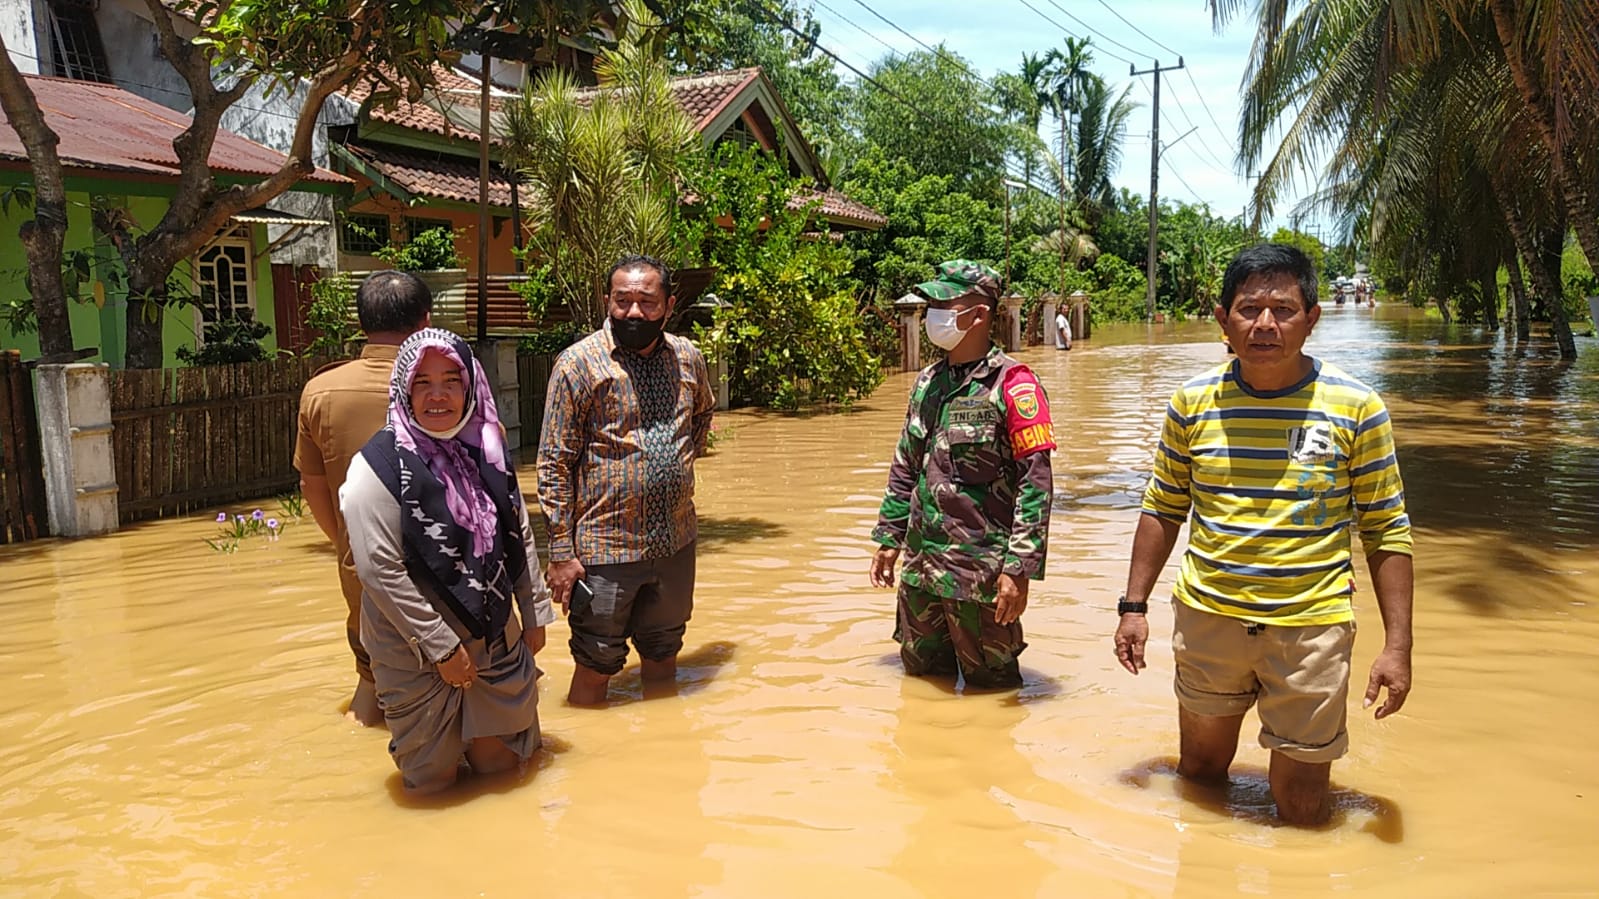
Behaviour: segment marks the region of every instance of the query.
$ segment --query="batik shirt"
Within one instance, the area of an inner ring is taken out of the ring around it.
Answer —
[[[881,545],[906,549],[901,581],[944,597],[993,602],[1000,573],[1032,579],[1043,578],[1052,494],[1050,451],[1056,448],[1046,396],[1032,371],[996,348],[985,358],[961,367],[941,361],[923,370],[912,391],[905,427],[897,446],[873,539]]]
[[[1365,552],[1387,551],[1411,554],[1412,538],[1387,410],[1376,392],[1331,364],[1314,359],[1311,372],[1299,383],[1272,393],[1255,391],[1241,380],[1236,359],[1192,380],[1177,391],[1169,405],[1143,505],[1144,512],[1177,523],[1190,522],[1190,536],[1174,592],[1176,599],[1196,608],[1252,622],[1296,626],[1335,624],[1352,620],[1351,523],[1359,531]]]
[[[715,403],[704,358],[690,340],[664,333],[656,350],[647,357],[616,345],[608,323],[561,354],[552,370],[537,462],[539,500],[548,524],[551,561],[577,559],[586,565],[621,563],[669,557],[697,537],[694,503],[694,461],[706,448]]]

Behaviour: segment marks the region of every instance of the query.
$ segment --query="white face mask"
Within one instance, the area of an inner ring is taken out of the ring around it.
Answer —
[[[969,329],[962,329],[957,324],[957,319],[963,310],[941,309],[929,309],[926,313],[925,328],[929,341],[937,347],[946,351],[951,350],[961,342]]]

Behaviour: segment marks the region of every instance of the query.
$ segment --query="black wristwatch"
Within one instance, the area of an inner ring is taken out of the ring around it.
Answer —
[[[1139,602],[1129,602],[1124,594],[1123,595],[1118,598],[1117,609],[1117,614],[1121,615],[1129,613],[1147,614],[1148,610],[1148,600]]]

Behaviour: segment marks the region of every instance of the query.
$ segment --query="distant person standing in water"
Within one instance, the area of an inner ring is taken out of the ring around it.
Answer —
[[[568,612],[575,665],[568,698],[575,705],[596,705],[605,702],[610,679],[624,667],[631,639],[641,658],[641,680],[659,683],[675,681],[677,660],[692,611],[696,566],[697,516],[693,502],[695,461],[706,452],[715,404],[705,359],[691,341],[663,331],[675,307],[669,270],[658,260],[642,255],[624,257],[613,266],[606,279],[605,318],[601,328],[561,353],[551,374],[537,463],[539,500],[548,523],[551,559],[546,573],[555,600]]]
[[[361,640],[370,657],[379,701],[392,735],[388,748],[409,792],[430,793],[454,784],[463,758],[476,774],[506,771],[526,761],[540,744],[534,655],[542,648],[555,613],[538,566],[533,534],[486,375],[463,339],[448,331],[428,328],[407,339],[399,349],[393,370],[388,426],[375,435],[352,462],[339,497],[363,591]]]
[[[1056,333],[1055,346],[1057,350],[1071,350],[1073,335],[1069,316],[1065,309],[1058,309],[1055,319]]]
[[[1043,578],[1052,495],[1051,451],[1056,447],[1045,393],[1030,369],[991,344],[990,331],[1001,288],[999,276],[991,267],[965,259],[939,264],[937,279],[916,286],[929,302],[926,327],[929,340],[948,355],[922,371],[912,390],[906,421],[895,452],[873,540],[879,544],[869,570],[873,585],[891,588],[902,548],[907,554],[899,579],[895,635],[907,675],[961,675],[970,688],[1014,688],[1022,685],[1018,657],[1025,647],[1020,618],[1027,605],[1030,581]]]
[[[1181,749],[1178,774],[1197,781],[1226,781],[1247,709],[1258,704],[1261,746],[1271,750],[1270,785],[1279,815],[1287,823],[1312,826],[1327,819],[1330,764],[1347,752],[1346,709],[1354,628],[1350,524],[1359,531],[1384,627],[1384,644],[1371,667],[1364,699],[1368,707],[1388,693],[1375,715],[1380,719],[1399,711],[1411,689],[1412,538],[1388,415],[1379,394],[1331,364],[1303,353],[1303,346],[1320,316],[1315,268],[1307,255],[1289,245],[1265,244],[1243,250],[1227,269],[1215,315],[1237,357],[1180,387],[1168,406],[1134,541],[1114,642],[1118,661],[1133,675],[1145,667],[1148,598],[1186,520],[1190,539],[1173,593],[1175,674]]]
[[[364,726],[383,724],[367,653],[360,643],[361,585],[351,553],[346,528],[338,510],[338,494],[351,461],[387,420],[391,377],[398,347],[407,337],[429,324],[432,299],[428,287],[413,274],[384,270],[366,277],[356,294],[356,311],[366,342],[358,359],[327,365],[306,383],[301,400],[293,464],[301,474],[301,492],[317,523],[334,547],[338,558],[340,585],[346,605],[346,634],[359,678],[347,715]]]

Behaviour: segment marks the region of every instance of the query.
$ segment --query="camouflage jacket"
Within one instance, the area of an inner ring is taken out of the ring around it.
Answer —
[[[902,581],[942,596],[993,602],[999,573],[1039,580],[1043,577],[1052,494],[1050,452],[1055,446],[1045,393],[1030,370],[997,348],[971,366],[953,367],[943,360],[923,370],[912,391],[905,426],[897,446],[873,539],[881,545],[906,549]]]

